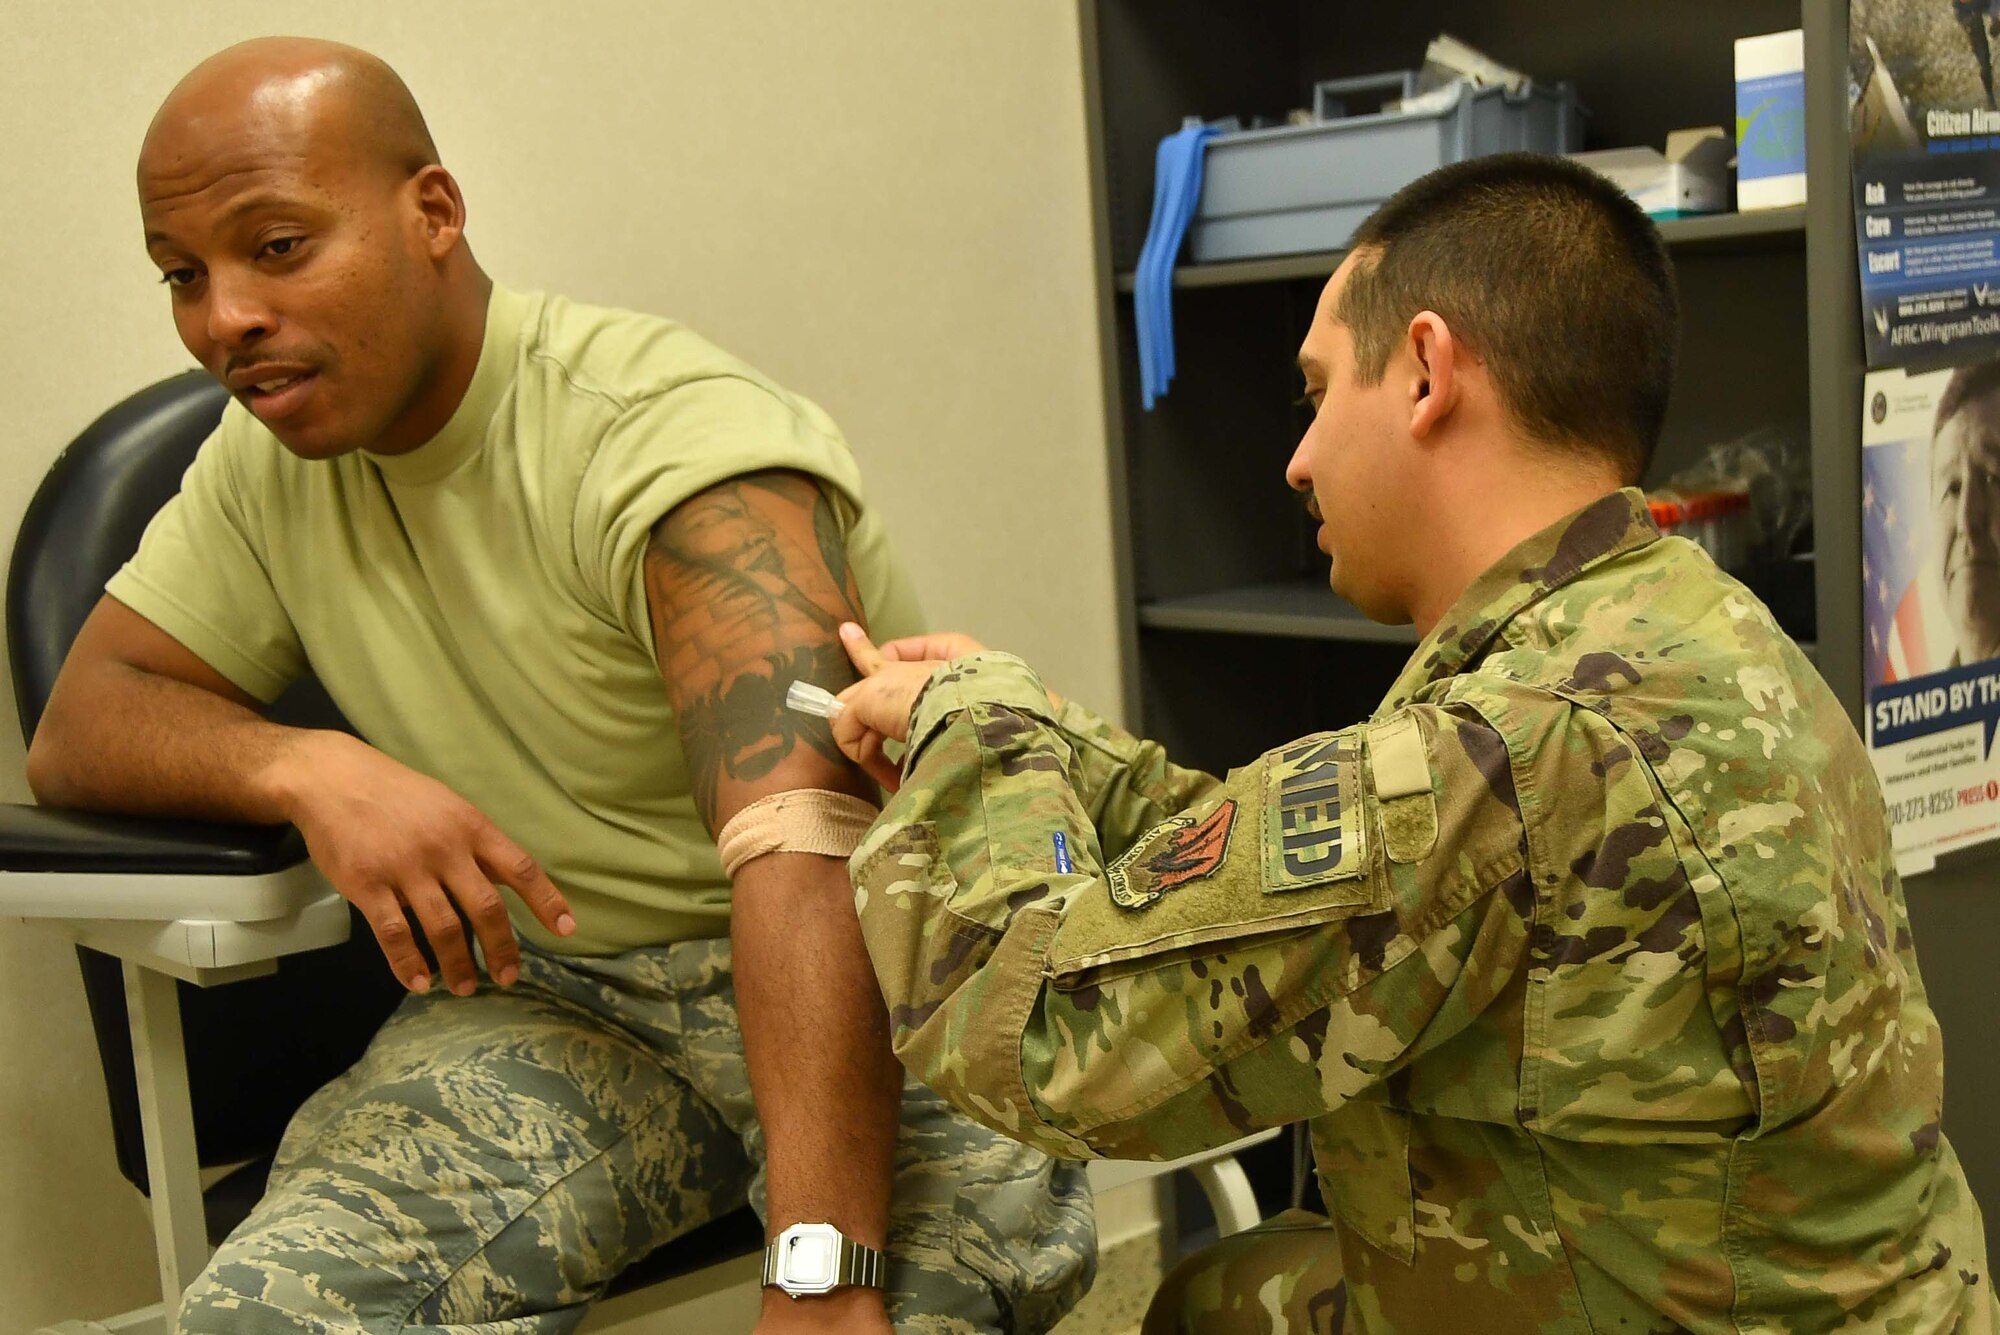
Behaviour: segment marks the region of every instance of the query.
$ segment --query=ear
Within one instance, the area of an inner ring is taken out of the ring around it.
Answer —
[[[1407,331],[1407,349],[1409,356],[1410,432],[1413,439],[1424,440],[1455,408],[1459,399],[1464,352],[1441,316],[1427,309],[1414,316]]]
[[[433,261],[443,261],[461,241],[466,219],[466,208],[457,182],[443,166],[432,164],[423,168],[412,177],[407,188],[412,192],[421,222],[423,245]]]

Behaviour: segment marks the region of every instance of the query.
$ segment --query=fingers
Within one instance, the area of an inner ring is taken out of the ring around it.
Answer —
[[[885,738],[879,733],[871,731],[864,736],[858,749],[859,753],[854,757],[858,766],[886,792],[892,794],[900,790],[900,768],[884,754]]]
[[[883,753],[883,735],[863,722],[859,710],[847,709],[830,722],[835,741],[843,753],[887,792],[895,792],[899,786],[900,774],[897,768]]]
[[[845,756],[858,764],[860,760],[860,747],[866,735],[871,731],[855,711],[849,708],[844,709],[829,721],[829,727],[835,742]]]
[[[483,953],[488,974],[502,986],[512,986],[519,978],[519,947],[496,882],[513,888],[541,922],[557,935],[570,935],[576,928],[565,899],[530,856],[489,825],[470,848],[445,864],[449,871],[439,880],[423,875],[349,896],[368,921],[395,975],[413,992],[427,992],[434,978],[422,947],[426,943],[446,984],[455,995],[470,996],[478,989],[478,965],[464,931],[468,921]]]
[[[479,864],[492,880],[513,889],[538,921],[556,935],[567,936],[575,932],[575,923],[564,896],[548,878],[535,859],[495,828],[489,826],[473,850]]]
[[[466,857],[454,870],[446,883],[448,892],[470,925],[479,943],[488,975],[501,986],[511,986],[519,976],[519,950],[504,901],[491,881],[472,858]]]
[[[461,922],[450,898],[437,882],[420,882],[402,888],[403,901],[418,923],[450,991],[457,996],[470,996],[477,989],[477,968],[464,934]]]
[[[880,670],[888,661],[870,640],[865,630],[858,623],[846,622],[840,625],[839,634],[843,645],[857,670],[864,677],[871,676]]]
[[[368,892],[347,896],[368,922],[393,973],[412,992],[420,993],[428,991],[431,985],[431,967],[417,946],[415,934],[400,899],[386,887],[378,887]]]

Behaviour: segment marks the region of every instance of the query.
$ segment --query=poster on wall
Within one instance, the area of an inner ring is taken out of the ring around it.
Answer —
[[[1891,815],[1898,861],[1907,870],[1921,870],[1940,853],[2000,837],[2000,761],[1993,746],[2000,723],[2000,355],[1921,373],[1899,368],[1869,373],[1865,378],[1863,432],[1863,541],[1866,734]]]
[[[1995,99],[1995,60],[2000,54],[2000,0],[1851,0],[1849,58],[1854,195],[1865,345],[1870,368],[1967,359],[2000,350],[2000,102]]]

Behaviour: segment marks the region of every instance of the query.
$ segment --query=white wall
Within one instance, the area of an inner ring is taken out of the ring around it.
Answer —
[[[0,5],[0,252],[9,279],[0,334],[0,539],[9,545],[30,492],[61,445],[122,395],[187,365],[140,244],[131,163],[152,109],[178,76],[207,53],[247,36],[284,29],[347,40],[385,56],[413,87],[470,202],[472,242],[490,273],[506,283],[674,315],[820,401],[845,427],[936,618],[1027,654],[1067,691],[1111,702],[1118,686],[1078,33],[1070,0],[839,0],[585,0],[558,6],[531,0],[346,0],[294,12],[297,25],[274,28],[270,7],[245,3],[159,4],[141,0],[5,0]],[[108,1122],[71,953],[49,935],[0,924],[0,1302],[0,1332],[135,1307],[152,1296],[150,1233],[111,1161]],[[0,800],[26,800],[18,739],[0,725]]]

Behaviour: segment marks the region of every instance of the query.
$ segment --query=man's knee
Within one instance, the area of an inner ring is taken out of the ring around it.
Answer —
[[[223,1243],[184,1295],[174,1330],[182,1335],[261,1335],[266,1332],[348,1335],[401,1328],[403,1320],[458,1259],[444,1253],[424,1228],[410,1226],[409,1202],[361,1172],[339,1176],[302,1170],[266,1197]]]
[[[630,1261],[673,1234],[740,1203],[747,1166],[722,1123],[634,1038],[579,1020],[525,982],[513,992],[406,1005],[350,1072],[309,1099],[295,1119],[264,1197],[222,1246],[183,1304],[182,1328],[192,1332],[402,1330],[404,1322],[474,1323],[576,1311]]]
[[[891,1224],[891,1309],[899,1323],[919,1316],[954,1318],[973,1329],[1027,1332],[1048,1329],[1077,1301],[1094,1277],[1096,1254],[1095,1215],[1082,1164],[1054,1160],[950,1111],[933,1093],[912,1084],[907,1093]]]
[[[1143,1335],[1249,1335],[1269,1331],[1333,1335],[1343,1326],[1345,1300],[1337,1242],[1329,1222],[1303,1211],[1286,1211],[1256,1228],[1228,1237],[1186,1258],[1167,1275],[1148,1310],[1142,1328]]]
[[[176,1335],[358,1335],[383,1328],[370,1323],[341,1286],[339,1275],[284,1264],[265,1265],[249,1259],[217,1256],[183,1295],[170,1328]]]

